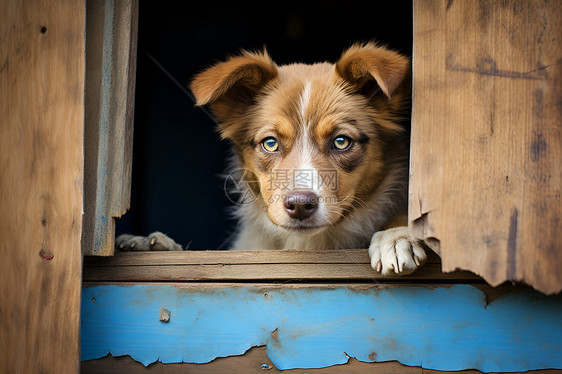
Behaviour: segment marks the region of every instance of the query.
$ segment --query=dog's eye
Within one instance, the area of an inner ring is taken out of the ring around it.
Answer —
[[[262,141],[262,146],[265,151],[270,152],[275,152],[278,150],[279,146],[278,142],[275,138],[271,137],[268,137]]]
[[[343,136],[339,136],[335,138],[333,144],[333,148],[339,150],[345,150],[350,147],[351,141],[348,137]]]

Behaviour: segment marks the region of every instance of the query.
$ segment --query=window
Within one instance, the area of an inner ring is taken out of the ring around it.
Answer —
[[[216,61],[237,53],[242,49],[254,50],[266,47],[277,63],[336,61],[344,49],[356,42],[376,39],[410,55],[412,42],[411,4],[377,4],[371,12],[353,12],[354,17],[342,17],[336,10],[340,5],[337,1],[295,3],[291,6],[265,3],[258,5],[231,3],[218,7],[210,3],[184,2],[165,4],[142,1],[139,6],[138,41],[132,175],[131,209],[117,223],[116,233],[146,235],[153,231],[163,231],[179,243],[194,249],[226,249],[235,224],[226,210],[232,205],[224,191],[224,181],[221,177],[228,163],[230,144],[219,139],[214,121],[205,110],[196,107],[186,87],[193,76]],[[86,253],[100,252],[107,255],[112,253],[111,219],[125,213],[127,197],[125,192],[119,206],[110,212],[99,213],[95,220],[99,227],[108,227],[95,247]],[[97,171],[98,177],[114,176],[117,187],[113,195],[128,191],[128,169],[121,168],[115,173],[114,169],[103,166]],[[99,28],[107,12],[96,4],[90,4],[89,20],[98,17]],[[132,24],[115,27],[113,34],[135,32]],[[114,45],[115,57],[126,55],[126,48]],[[110,162],[124,154],[117,146],[114,155],[107,157]],[[100,36],[97,46],[89,39],[89,47],[101,53]],[[98,204],[113,200],[97,198]],[[128,159],[121,163],[130,168]],[[131,46],[135,48],[134,39],[130,37]],[[119,98],[124,95],[109,91]],[[115,8],[114,12],[127,11]]]
[[[547,293],[561,291],[562,274],[556,270],[560,261],[560,160],[557,67],[561,47],[553,41],[546,41],[534,32],[522,32],[539,23],[539,16],[526,18],[522,14],[541,14],[547,18],[553,5],[530,6],[520,13],[492,3],[480,15],[471,3],[450,3],[443,8],[422,3],[415,8],[410,218],[412,232],[427,240],[441,255],[446,272],[461,267],[483,275],[494,286],[507,280],[527,282]],[[214,132],[214,124],[203,110],[195,109],[185,88],[191,76],[215,60],[242,48],[258,49],[265,45],[278,62],[335,60],[343,46],[375,37],[409,53],[412,20],[401,5],[376,4],[377,9],[342,18],[335,3],[277,7],[275,4],[263,5],[263,9],[244,5],[209,6],[206,4],[140,5],[135,144],[134,147],[132,209],[118,229],[144,235],[154,230],[163,230],[183,245],[190,244],[192,249],[225,248],[233,222],[228,221],[225,209],[229,202],[216,175],[223,171],[228,152]],[[95,160],[96,174],[87,173],[86,184],[96,185],[95,204],[89,208],[87,199],[85,222],[94,218],[95,224],[109,227],[112,217],[121,215],[126,205],[130,159],[120,157],[130,140],[123,141],[111,158],[103,154],[102,137],[114,143],[115,135],[100,131],[93,152],[86,150],[86,161]],[[123,61],[129,68],[121,72],[128,104],[123,107],[131,109],[131,73],[134,58],[134,7],[129,6],[129,18],[122,26],[113,23],[115,36],[123,29],[128,38],[114,38],[114,61]],[[103,248],[100,254],[112,254],[113,234],[111,228],[101,232],[85,229],[84,243],[94,243],[85,253],[93,253],[92,248]],[[515,27],[508,32],[522,37],[510,45],[496,24],[486,23],[487,14],[494,14]],[[114,180],[115,192],[108,199],[97,195],[105,185],[99,181]],[[106,19],[119,8],[98,10]],[[560,26],[554,21],[545,24],[555,34]],[[117,201],[117,211],[98,209]],[[106,168],[103,157],[118,168]],[[130,125],[131,113],[120,114]],[[468,25],[461,29],[455,28],[458,22]],[[87,178],[96,175],[97,184]],[[481,43],[482,34],[491,36]],[[125,125],[122,134],[131,134]],[[97,39],[88,37],[89,46]],[[482,26],[470,17],[481,19]],[[89,240],[88,233],[97,233]]]

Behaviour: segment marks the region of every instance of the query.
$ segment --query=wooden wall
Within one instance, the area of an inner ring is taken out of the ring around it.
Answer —
[[[85,13],[84,0],[45,1],[0,1],[0,366],[0,373],[76,373],[79,369],[79,329],[81,282],[81,253],[80,246],[82,213],[83,153]]]
[[[253,253],[241,252],[225,254],[216,252],[120,254],[110,259],[88,259],[86,268],[82,326],[84,371],[171,372],[195,368],[184,364],[161,364],[184,362],[201,363],[194,370],[205,370],[203,366],[222,363],[216,358],[243,354],[250,347],[267,345],[267,353],[252,361],[252,370],[259,371],[256,361],[282,369],[342,364],[356,356],[365,372],[377,371],[374,361],[398,360],[404,364],[447,370],[474,368],[484,371],[508,371],[560,367],[560,296],[547,297],[528,290],[517,291],[485,304],[484,295],[472,286],[455,284],[478,281],[469,273],[443,276],[452,284],[438,283],[433,260],[416,274],[398,281],[373,280],[366,252],[341,252],[306,260],[310,253]],[[480,273],[494,286],[508,280],[524,280],[543,292],[552,293],[562,289],[562,279],[557,269],[560,264],[560,104],[560,3],[531,1],[415,1],[414,102],[411,208],[412,232],[427,239],[443,257],[445,271],[459,267]],[[103,358],[109,351],[113,356],[128,355],[149,367],[145,368],[129,359]],[[171,320],[163,323],[157,318],[163,307],[171,311]],[[404,367],[397,364],[380,370],[404,372]],[[428,288],[407,284],[413,280],[427,283]],[[302,278],[310,284],[283,284]],[[411,372],[426,372],[417,366]],[[234,365],[244,365],[240,359]]]
[[[376,277],[371,268],[367,250],[351,250],[299,251],[233,251],[121,252],[112,257],[87,257],[84,266],[81,331],[83,370],[93,372],[115,372],[120,368],[128,372],[174,372],[181,369],[190,372],[236,372],[233,367],[246,369],[248,373],[262,370],[246,350],[256,346],[267,346],[267,364],[276,369],[320,368],[352,362],[350,356],[371,366],[356,366],[357,362],[337,367],[336,372],[407,372],[402,365],[379,365],[380,362],[396,360],[405,365],[437,370],[521,371],[546,368],[562,368],[561,344],[562,322],[559,317],[562,304],[562,296],[545,296],[527,287],[505,285],[494,289],[469,272],[440,273],[439,257],[431,255],[426,265],[408,277]],[[104,358],[109,353],[114,356],[128,355],[148,368],[127,360]],[[199,365],[154,365],[155,360],[166,364],[186,362]],[[170,313],[165,323],[159,320],[164,308]],[[219,364],[217,357],[230,357]]]
[[[458,268],[472,271],[482,276],[494,286],[507,281],[524,281],[546,294],[562,291],[562,134],[562,2],[557,0],[500,1],[490,0],[466,1],[444,0],[421,0],[414,2],[413,107],[410,195],[410,229],[416,236],[426,239],[441,254],[444,272]]]
[[[83,289],[82,310],[82,361],[104,358],[109,353],[114,356],[129,355],[147,367],[155,362],[207,364],[220,357],[243,355],[250,347],[267,346],[268,361],[278,369],[320,368],[348,363],[351,357],[373,365],[369,370],[355,372],[377,372],[379,362],[397,361],[406,366],[420,366],[425,369],[449,371],[475,369],[485,372],[518,372],[548,368],[562,368],[561,344],[562,322],[560,315],[562,296],[546,296],[529,289],[518,289],[487,303],[485,294],[474,286],[463,284],[431,284],[421,285],[370,282],[329,284],[315,283],[260,283],[252,278],[235,282],[153,282],[141,284],[119,282],[93,285]],[[172,368],[161,367],[161,372],[173,372]],[[161,321],[164,310],[168,311],[168,318]],[[188,364],[184,370],[191,372]]]

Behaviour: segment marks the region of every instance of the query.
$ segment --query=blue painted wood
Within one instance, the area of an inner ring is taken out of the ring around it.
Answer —
[[[483,371],[522,371],[546,368],[562,368],[562,295],[547,297],[531,291],[521,291],[504,296],[486,307],[484,294],[473,286],[459,285],[448,288],[401,287],[378,290],[354,291],[345,288],[259,289],[254,287],[189,289],[164,286],[139,285],[135,286],[100,286],[83,289],[82,314],[82,360],[100,358],[110,353],[115,356],[128,355],[146,365],[158,360],[164,363],[180,362],[205,363],[219,357],[242,354],[252,346],[267,345],[268,356],[279,369],[316,368],[345,363],[350,356],[366,362],[396,360],[406,365],[449,371],[473,368]],[[171,311],[170,321],[165,323],[158,321],[161,306]]]

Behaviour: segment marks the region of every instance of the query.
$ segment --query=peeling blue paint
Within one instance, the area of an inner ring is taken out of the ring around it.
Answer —
[[[156,361],[167,363],[179,362],[206,363],[216,358],[242,354],[253,346],[266,345],[268,356],[278,369],[305,368],[319,368],[347,362],[349,356],[364,362],[397,360],[405,365],[450,371],[474,368],[484,372],[519,371],[548,368],[562,368],[562,295],[547,297],[529,290],[514,292],[499,299],[486,307],[484,294],[473,286],[459,285],[448,288],[403,287],[355,291],[344,288],[262,289],[253,287],[217,288],[177,288],[169,286],[138,285],[134,286],[100,286],[83,289],[82,314],[82,360],[100,358],[110,353],[115,356],[128,355],[146,365]],[[160,307],[172,311],[169,323],[159,322]]]

